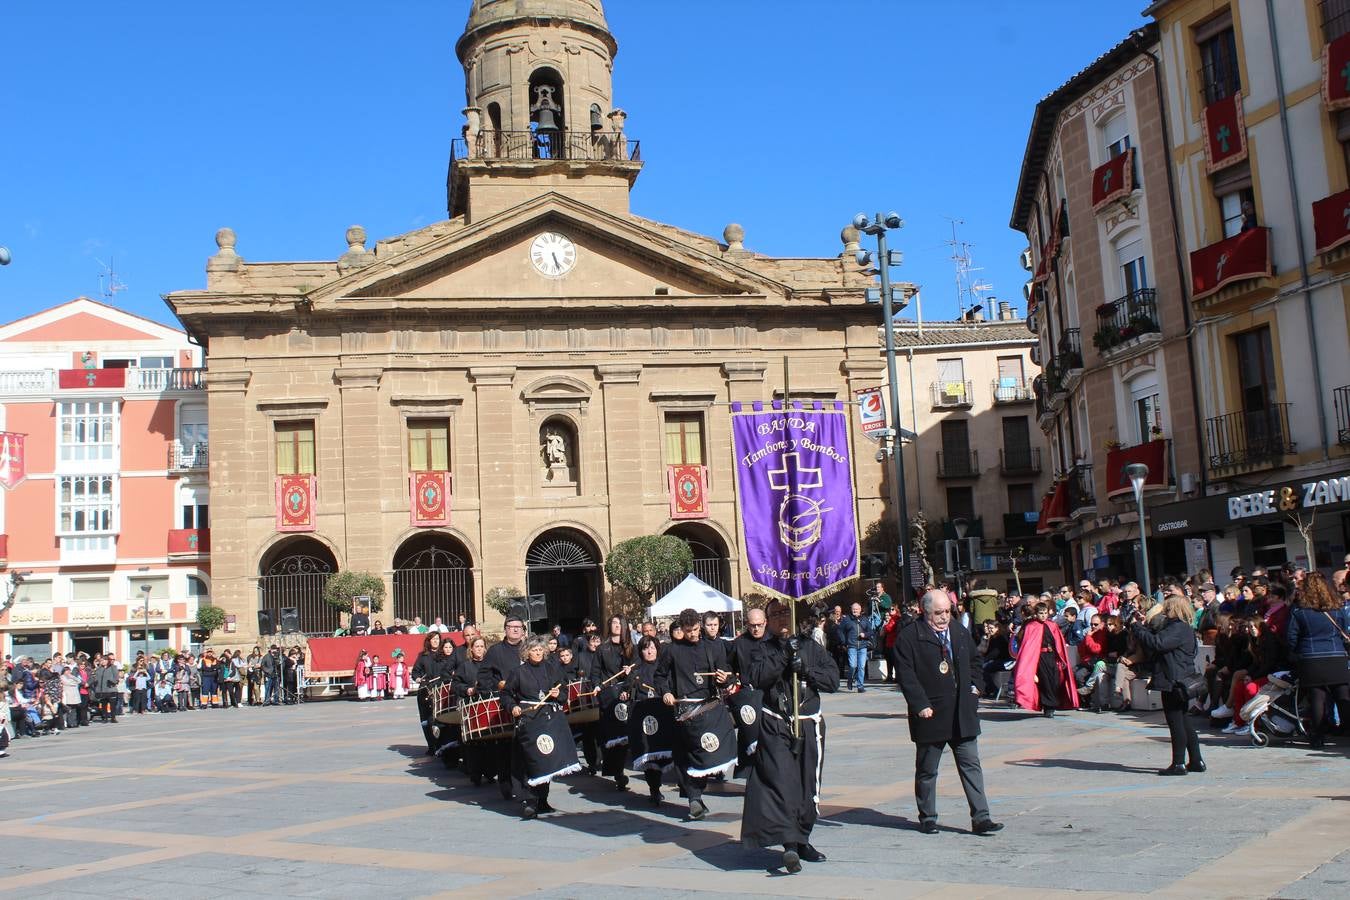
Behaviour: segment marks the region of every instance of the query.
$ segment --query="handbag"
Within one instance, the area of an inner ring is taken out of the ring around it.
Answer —
[[[1208,684],[1204,674],[1192,672],[1183,676],[1174,683],[1184,694],[1187,700],[1197,700],[1208,691]]]
[[[1323,610],[1324,615],[1333,625],[1333,626],[1340,635],[1342,639],[1344,648],[1350,654],[1350,636],[1342,629],[1329,612]]]

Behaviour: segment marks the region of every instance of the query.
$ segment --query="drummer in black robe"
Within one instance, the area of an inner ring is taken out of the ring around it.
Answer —
[[[477,701],[493,697],[497,692],[494,673],[485,662],[487,648],[485,639],[479,634],[467,639],[463,646],[467,651],[466,657],[455,669],[452,682],[456,699],[461,703]],[[493,742],[471,741],[462,744],[462,755],[471,782],[477,787],[485,780],[492,781],[496,776],[492,756],[498,748]]]
[[[587,685],[594,686],[601,638],[598,632],[593,630],[578,639],[579,648],[574,652],[575,662],[570,679],[584,681]],[[600,727],[598,722],[579,724],[578,729],[580,735],[582,752],[586,762],[585,774],[592,775],[596,773],[600,764]]]
[[[811,638],[818,620],[808,615],[796,637],[771,639],[750,666],[750,682],[764,692],[759,744],[745,792],[741,841],[748,847],[784,846],[783,865],[790,874],[801,870],[800,861],[819,862],[826,858],[808,842],[818,814],[819,781],[823,768],[826,731],[820,705],[820,693],[837,691],[839,671],[831,655]],[[798,693],[797,718],[799,737],[793,735],[794,700],[792,687],[795,679]]]
[[[662,723],[666,725],[665,738],[673,735],[673,713],[663,704],[652,712],[652,732],[648,733],[645,721],[651,701],[660,701],[660,696],[655,687],[655,675],[662,648],[656,636],[643,636],[637,644],[637,658],[625,681],[620,699],[629,704],[628,725],[629,740],[626,748],[634,770],[642,772],[648,787],[650,806],[657,807],[662,802],[661,789],[663,771],[672,758],[668,745],[656,746],[662,740],[658,730]]]
[[[628,698],[624,679],[633,668],[635,653],[629,627],[625,617],[614,615],[607,620],[606,635],[595,654],[592,673],[593,685],[599,689],[599,703],[601,715],[599,725],[602,747],[601,775],[615,778],[615,785],[618,790],[626,790],[630,780],[624,771],[624,763],[627,753],[627,734],[626,721],[619,721],[619,709],[623,710],[626,716]]]
[[[550,779],[530,786],[531,778],[521,744],[521,717],[551,713],[561,715],[565,704],[566,676],[557,662],[548,655],[545,638],[535,635],[524,642],[522,663],[509,673],[499,698],[503,711],[517,723],[517,739],[512,740],[511,775],[529,795],[523,802],[522,817],[533,820],[538,814],[557,811],[548,803]],[[572,743],[570,730],[563,730],[567,745],[561,748],[568,757],[573,771],[577,768],[575,747]]]
[[[504,622],[504,637],[502,641],[489,648],[484,663],[492,674],[492,679],[496,684],[496,690],[500,691],[504,688],[509,674],[521,665],[521,654],[525,637],[525,624],[519,616],[508,615]],[[497,778],[503,799],[512,799],[513,793],[511,774],[511,755],[506,753],[498,753],[497,758]]]
[[[438,724],[436,727],[438,734],[436,753],[441,759],[446,768],[453,769],[460,765],[460,751],[462,734],[460,725],[446,724]],[[457,667],[456,656],[458,649],[449,639],[444,636],[439,650],[434,659],[433,674],[438,678],[440,684],[451,685]]]
[[[433,716],[432,695],[442,684],[439,674],[439,666],[436,659],[443,638],[436,632],[431,632],[426,635],[423,648],[415,661],[411,671],[411,678],[418,683],[419,688],[416,698],[417,708],[422,729],[427,745],[427,755],[434,755],[439,747],[439,736]]]
[[[693,609],[685,609],[680,614],[677,622],[682,637],[671,641],[659,659],[655,675],[655,686],[665,704],[675,710],[677,715],[716,697],[718,688],[729,683],[733,676],[725,654],[726,642],[701,640],[702,616]],[[703,800],[703,793],[708,779],[706,775],[690,775],[689,755],[692,750],[688,742],[697,738],[692,730],[681,728],[675,743],[674,760],[681,790],[689,802],[689,819],[700,820],[707,814],[707,807]]]
[[[731,642],[729,659],[740,689],[727,700],[737,724],[738,749],[737,778],[749,767],[760,733],[759,715],[762,704],[762,692],[751,683],[750,674],[752,666],[762,653],[769,637],[765,612],[761,609],[751,609],[746,614],[746,630]]]

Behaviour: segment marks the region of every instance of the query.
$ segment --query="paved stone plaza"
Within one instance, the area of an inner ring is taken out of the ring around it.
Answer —
[[[1008,827],[998,836],[972,837],[954,770],[946,760],[941,790],[944,831],[927,837],[913,830],[912,755],[898,694],[876,689],[828,698],[829,747],[821,821],[814,842],[830,859],[789,878],[771,870],[778,854],[739,846],[740,782],[711,793],[709,819],[687,824],[677,801],[651,811],[642,793],[617,794],[601,780],[576,776],[553,792],[560,814],[525,824],[491,786],[474,790],[462,776],[423,759],[412,701],[363,704],[333,701],[290,708],[145,716],[56,737],[17,741],[0,765],[3,810],[0,894],[11,896],[178,898],[283,896],[382,897],[446,896],[503,898],[539,892],[558,897],[713,896],[875,897],[1118,896],[1323,898],[1350,891],[1350,769],[1343,750],[1256,749],[1233,737],[1205,737],[1209,774],[1162,780],[1152,773],[1168,753],[1160,713],[1120,716],[1074,713],[1049,721],[994,707],[986,709],[983,756],[995,816]]]

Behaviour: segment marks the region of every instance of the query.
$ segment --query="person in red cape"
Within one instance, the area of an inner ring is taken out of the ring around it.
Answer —
[[[1047,717],[1052,717],[1058,708],[1078,709],[1079,700],[1063,637],[1058,627],[1049,620],[1049,607],[1044,603],[1034,606],[1034,618],[1026,623],[1023,629],[1013,675],[1016,703],[1023,708],[1040,712]]]

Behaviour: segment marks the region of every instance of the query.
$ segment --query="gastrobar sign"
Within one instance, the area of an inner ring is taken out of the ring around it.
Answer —
[[[1205,531],[1219,531],[1232,524],[1255,524],[1284,517],[1296,517],[1305,512],[1313,514],[1318,510],[1350,503],[1350,473],[1340,473],[1324,479],[1309,479],[1275,485],[1268,487],[1161,506],[1152,512],[1153,532],[1159,534]]]

